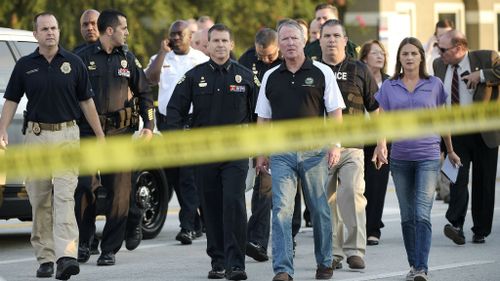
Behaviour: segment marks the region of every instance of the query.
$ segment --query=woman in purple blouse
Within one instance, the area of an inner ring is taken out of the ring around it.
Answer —
[[[427,280],[428,262],[432,234],[430,217],[434,194],[440,168],[440,135],[433,135],[417,139],[392,141],[390,157],[390,169],[394,182],[400,210],[403,239],[410,268],[405,280],[423,281]],[[415,110],[437,108],[445,105],[447,96],[442,83],[438,78],[428,75],[426,71],[425,54],[421,43],[417,38],[407,37],[400,43],[397,53],[397,61],[394,75],[383,83],[376,96],[380,106],[380,112],[398,110]],[[379,140],[372,159],[379,168],[384,164],[388,164],[386,140]],[[448,153],[450,161],[455,165],[461,165],[460,159],[453,150],[450,135],[443,137]]]

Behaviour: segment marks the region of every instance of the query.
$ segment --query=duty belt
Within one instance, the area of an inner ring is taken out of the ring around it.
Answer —
[[[60,123],[45,123],[29,121],[28,123],[28,127],[32,130],[35,135],[39,135],[40,134],[42,130],[47,131],[59,131],[66,127],[72,127],[76,125],[76,122],[73,120],[69,121]]]
[[[126,107],[124,108],[107,114],[99,115],[99,119],[102,127],[105,132],[112,130],[126,128],[124,127],[129,127],[134,126],[138,124],[138,117],[137,120],[132,120],[133,114],[131,107]],[[133,124],[132,121],[137,122],[137,124]]]

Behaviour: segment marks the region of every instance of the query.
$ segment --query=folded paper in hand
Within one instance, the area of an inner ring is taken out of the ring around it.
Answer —
[[[460,166],[456,166],[450,162],[448,155],[445,159],[441,168],[441,172],[451,181],[449,182],[455,183],[458,175],[459,167]]]

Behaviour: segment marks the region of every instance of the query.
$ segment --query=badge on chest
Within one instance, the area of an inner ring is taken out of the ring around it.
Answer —
[[[128,68],[119,68],[118,71],[118,76],[129,78],[130,78],[130,72]]]
[[[121,60],[120,62],[121,68],[118,69],[118,76],[129,78],[130,76],[130,72],[128,68],[128,64],[126,60]]]

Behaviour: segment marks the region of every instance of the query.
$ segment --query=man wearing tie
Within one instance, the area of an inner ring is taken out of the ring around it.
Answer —
[[[473,225],[472,230],[473,234],[472,243],[484,243],[491,230],[493,217],[498,150],[498,146],[500,142],[500,132],[479,132],[452,137],[454,149],[461,158],[463,165],[459,171],[456,183],[450,189],[450,201],[446,216],[449,222],[444,228],[444,234],[459,246],[465,244],[465,238],[463,227],[467,210],[469,196],[468,191],[469,171],[472,162],[472,211]],[[489,73],[492,69],[494,62],[498,60],[498,54],[494,51],[485,50],[469,51],[467,40],[464,34],[456,30],[451,30],[440,37],[438,45],[441,54],[441,58],[435,60],[433,65],[435,75],[442,79],[445,87],[450,93],[448,103],[457,106],[467,106],[475,102],[495,102],[498,98],[498,88],[486,83],[485,73]],[[466,80],[468,73],[479,73],[478,81]]]

